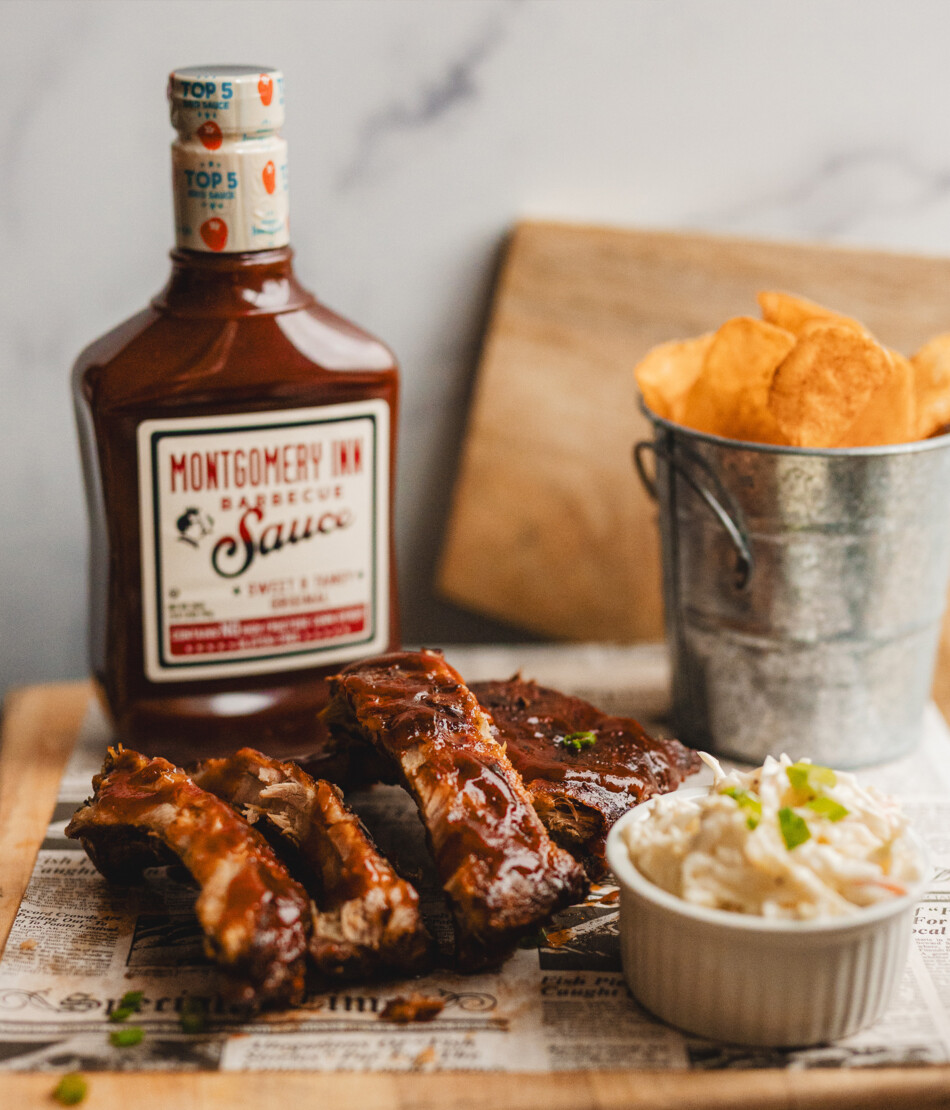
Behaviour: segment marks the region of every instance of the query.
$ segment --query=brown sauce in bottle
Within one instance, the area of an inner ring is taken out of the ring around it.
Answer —
[[[91,529],[90,628],[92,667],[119,739],[144,751],[183,761],[251,745],[276,756],[318,751],[323,737],[316,715],[327,699],[327,680],[344,662],[398,646],[397,601],[392,532],[392,490],[395,471],[398,369],[386,346],[317,302],[295,279],[283,220],[260,216],[282,168],[273,126],[263,153],[227,155],[227,141],[207,153],[194,141],[175,161],[178,240],[169,281],[150,307],[91,345],[79,358],[73,376]],[[224,70],[177,71],[172,77],[173,118],[183,136],[192,105],[217,104],[220,127],[248,130],[246,116],[264,110],[248,98],[272,89],[264,129],[273,122],[278,73],[229,66]],[[250,233],[238,225],[244,212],[275,232],[262,236],[264,250],[221,249],[221,226],[229,247],[243,247]],[[195,199],[184,188],[217,173],[226,186]],[[250,203],[240,191],[257,158],[266,160]],[[206,198],[226,192],[230,165],[238,186],[220,203]],[[200,227],[187,205],[204,208]]]

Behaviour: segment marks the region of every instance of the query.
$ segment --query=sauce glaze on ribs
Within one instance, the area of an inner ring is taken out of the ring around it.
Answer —
[[[608,716],[585,701],[516,677],[508,681],[472,683],[472,691],[491,716],[498,739],[503,744],[512,763],[523,778],[535,808],[554,840],[580,859],[592,880],[606,873],[605,841],[612,824],[633,806],[657,794],[669,792],[702,766],[697,754],[674,739],[653,738],[633,719]]]
[[[584,873],[570,855],[554,845],[536,814],[523,783],[491,731],[489,720],[459,675],[436,651],[390,654],[352,664],[330,681],[334,696],[324,715],[331,729],[370,744],[388,760],[415,801],[426,829],[435,863],[455,920],[457,961],[468,971],[504,958],[521,936],[541,925],[553,912],[581,898],[587,888]]]
[[[400,877],[379,851],[357,816],[346,805],[338,788],[327,781],[314,779],[294,763],[278,761],[247,747],[227,758],[207,760],[192,771],[195,782],[237,808],[251,824],[262,818],[291,846],[304,867],[314,900],[310,954],[318,972],[326,978],[345,979],[365,978],[373,974],[413,974],[428,962],[432,941],[421,919],[418,894],[412,885]]]
[[[140,881],[145,867],[178,861],[189,871],[201,888],[195,906],[208,954],[229,972],[236,1001],[256,1005],[300,1002],[304,995],[307,941],[310,924],[310,903],[306,892],[291,876],[263,838],[226,803],[197,786],[185,772],[162,758],[152,758],[120,748],[109,750],[100,774],[93,778],[94,795],[79,808],[66,828],[66,835],[80,841],[98,870],[110,881],[129,885]]]

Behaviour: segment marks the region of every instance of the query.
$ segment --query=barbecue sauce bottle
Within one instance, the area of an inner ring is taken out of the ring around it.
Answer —
[[[251,745],[276,755],[301,755],[320,749],[317,713],[327,699],[327,677],[349,660],[398,647],[392,516],[399,369],[388,347],[317,302],[294,278],[288,232],[286,144],[279,134],[284,115],[282,74],[270,68],[219,65],[172,72],[167,90],[178,138],[172,149],[176,242],[169,281],[150,306],[85,349],[75,366],[73,381],[91,531],[90,637],[93,672],[120,741],[180,761]]]

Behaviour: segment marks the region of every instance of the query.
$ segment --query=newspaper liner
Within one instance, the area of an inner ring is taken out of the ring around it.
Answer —
[[[929,707],[923,743],[914,754],[862,773],[860,778],[898,796],[932,852],[935,873],[917,912],[912,952],[895,1002],[877,1025],[841,1042],[803,1050],[758,1050],[690,1038],[656,1021],[632,1001],[620,974],[616,887],[597,885],[586,902],[559,914],[540,941],[518,950],[499,972],[466,977],[442,970],[417,980],[381,982],[315,994],[300,1009],[249,1019],[229,1011],[218,991],[218,974],[202,955],[200,934],[190,909],[195,892],[158,872],[152,885],[127,891],[106,885],[77,844],[64,838],[64,825],[88,790],[109,738],[105,720],[91,707],[62,781],[59,799],[0,964],[0,1070],[82,1070],[547,1071],[582,1068],[701,1069],[744,1067],[853,1067],[950,1062],[950,732],[934,706]],[[659,648],[456,648],[448,658],[471,681],[522,673],[588,698],[609,711],[656,717],[665,705],[668,673]],[[451,943],[451,923],[426,856],[422,831],[411,802],[398,788],[380,788],[350,797],[385,849],[393,841],[419,874],[428,920],[445,950]],[[121,1049],[109,1043],[109,1015],[129,989],[144,992],[143,1009],[130,1020],[146,1032],[140,1045]],[[431,1022],[400,1025],[379,1018],[387,1001],[414,991],[444,1001],[443,1011]],[[208,1010],[204,1033],[186,1034],[181,1029],[180,1012],[187,999],[199,999]]]

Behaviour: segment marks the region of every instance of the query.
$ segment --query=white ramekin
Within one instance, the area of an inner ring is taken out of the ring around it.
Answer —
[[[623,830],[648,818],[659,798],[635,807],[615,824],[607,840],[607,859],[620,887],[620,932],[624,976],[635,998],[657,1017],[687,1032],[722,1041],[759,1046],[802,1046],[836,1040],[871,1024],[882,1014],[897,986],[907,960],[915,906],[926,884],[923,878],[906,895],[866,909],[850,918],[821,921],[778,921],[692,905],[660,889],[641,874],[631,861]],[[679,790],[679,796],[694,797],[708,793],[705,789]],[[928,873],[923,845],[914,838],[924,860],[924,876]]]

